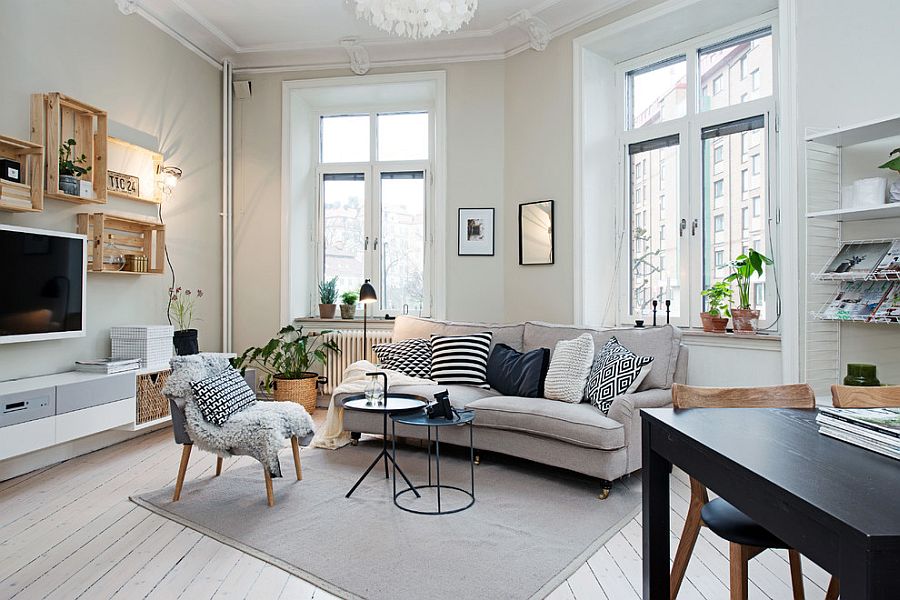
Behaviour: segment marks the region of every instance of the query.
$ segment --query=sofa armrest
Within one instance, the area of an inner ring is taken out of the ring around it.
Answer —
[[[652,389],[630,394],[624,394],[615,398],[610,407],[608,417],[624,425],[624,431],[625,445],[627,453],[627,472],[630,473],[641,468],[641,428],[640,409],[671,406],[672,400],[672,393],[670,389]]]

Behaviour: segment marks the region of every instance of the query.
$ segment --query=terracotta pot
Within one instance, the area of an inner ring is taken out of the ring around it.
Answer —
[[[758,328],[758,322],[760,313],[759,310],[747,309],[731,309],[734,331],[736,334],[751,335],[756,335]]]
[[[704,332],[719,333],[725,333],[727,325],[729,319],[727,317],[715,316],[707,312],[701,312],[701,318]]]
[[[304,373],[302,377],[298,379],[288,379],[278,376],[274,377],[274,399],[277,401],[291,401],[300,404],[310,413],[315,410],[317,397],[319,376],[315,373]]]
[[[346,304],[341,304],[340,307],[341,315],[342,319],[354,319],[356,314],[357,305],[355,304],[350,305]]]
[[[332,319],[334,318],[337,306],[336,304],[319,304],[319,313],[321,319]]]

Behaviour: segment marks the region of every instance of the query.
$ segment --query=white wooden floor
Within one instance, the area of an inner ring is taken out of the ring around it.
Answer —
[[[45,469],[0,483],[0,598],[32,599],[43,598],[139,598],[172,599],[236,598],[308,600],[334,598],[331,594],[268,564],[132,504],[128,496],[173,484],[181,451],[166,429]],[[549,597],[555,600],[626,600],[639,598],[641,582],[641,524],[639,515],[617,534]],[[679,598],[727,599],[727,544],[705,531],[699,540]],[[786,553],[767,551],[750,562],[750,598],[779,600],[791,598]],[[683,474],[672,477],[672,553],[676,546],[690,493]],[[807,598],[822,598],[829,579],[825,572],[805,560]],[[193,455],[185,483],[213,475],[215,457],[198,451]],[[224,465],[229,469],[252,459],[232,459]]]

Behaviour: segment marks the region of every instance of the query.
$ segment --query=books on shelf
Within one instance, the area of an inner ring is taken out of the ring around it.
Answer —
[[[129,371],[139,370],[141,367],[141,359],[123,359],[99,358],[97,359],[82,360],[74,362],[76,371],[107,374],[114,374]]]
[[[849,281],[842,283],[837,293],[830,303],[824,307],[819,316],[823,319],[832,320],[867,321],[876,313],[895,286],[900,290],[900,286],[887,281]]]
[[[820,433],[896,459],[900,460],[900,408],[843,409],[839,408],[821,407],[816,418]]]

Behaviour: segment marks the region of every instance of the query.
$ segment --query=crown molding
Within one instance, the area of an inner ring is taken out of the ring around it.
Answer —
[[[466,30],[426,40],[410,40],[390,38],[353,38],[353,44],[348,46],[345,38],[327,42],[300,42],[261,44],[242,46],[196,10],[189,0],[113,0],[124,14],[137,13],[202,56],[218,65],[227,58],[233,62],[235,73],[339,69],[354,68],[366,73],[369,68],[406,66],[504,59],[530,49],[537,51],[544,49],[551,40],[592,20],[619,9],[636,0],[543,0],[531,7],[514,13],[488,29]]]

